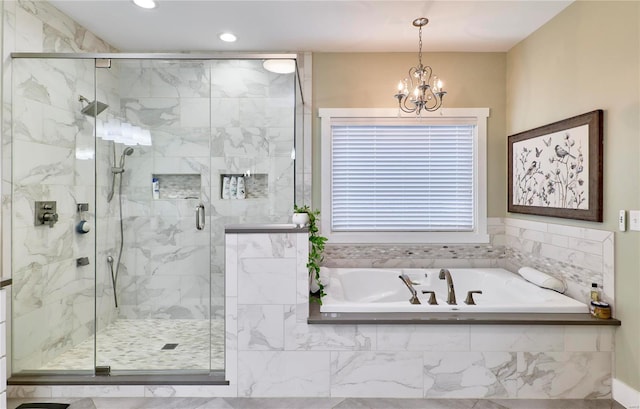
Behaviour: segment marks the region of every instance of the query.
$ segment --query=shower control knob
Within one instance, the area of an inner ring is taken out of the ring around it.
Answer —
[[[91,225],[89,222],[85,221],[80,221],[76,226],[76,231],[81,234],[85,234],[91,231]]]

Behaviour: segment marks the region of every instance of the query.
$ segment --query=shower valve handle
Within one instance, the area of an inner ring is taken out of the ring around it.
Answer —
[[[53,228],[54,224],[58,221],[58,215],[57,213],[53,213],[45,212],[42,216],[42,220],[43,224],[48,224],[50,228]]]
[[[196,208],[196,226],[197,230],[203,230],[205,226],[205,208],[203,204],[199,204]]]

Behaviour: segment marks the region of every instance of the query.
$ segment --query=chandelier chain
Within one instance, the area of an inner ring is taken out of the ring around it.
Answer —
[[[422,67],[422,26],[420,26],[419,29],[419,67]]]

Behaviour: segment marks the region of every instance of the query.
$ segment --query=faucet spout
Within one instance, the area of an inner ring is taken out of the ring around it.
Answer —
[[[414,288],[412,283],[409,277],[403,273],[403,274],[399,275],[399,277],[407,287],[411,293],[412,295],[410,302],[412,304],[421,304],[418,298],[417,294],[417,290]]]
[[[453,281],[450,273],[448,269],[441,269],[439,273],[439,279],[446,280],[447,288],[447,304],[452,305],[457,305],[456,300],[455,291]]]

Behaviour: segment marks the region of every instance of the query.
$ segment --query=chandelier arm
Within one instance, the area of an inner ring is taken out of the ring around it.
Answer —
[[[414,87],[414,79],[416,76],[417,68],[415,67],[411,67],[408,71],[408,73],[409,85],[411,89],[408,91],[412,91]]]
[[[399,99],[399,107],[403,112],[407,113],[411,113],[415,112],[416,109],[415,104],[413,108],[410,108],[407,103],[409,100],[409,95],[407,95],[400,101]]]
[[[425,110],[429,112],[433,112],[439,109],[442,105],[442,98],[440,97],[435,97],[431,99],[431,103],[427,106],[424,107]]]

